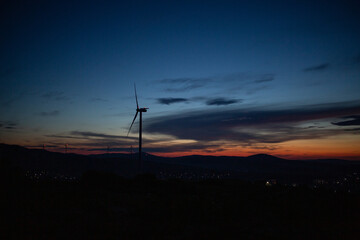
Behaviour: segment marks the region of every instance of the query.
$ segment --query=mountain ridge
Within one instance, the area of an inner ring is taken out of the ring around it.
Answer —
[[[141,166],[137,160],[137,154],[132,155],[128,154],[117,154],[84,155],[78,154],[53,152],[41,149],[30,149],[15,145],[0,144],[0,165],[3,169],[18,167],[26,171],[46,171],[51,175],[63,175],[79,177],[87,171],[93,170],[107,172],[111,172],[126,177],[132,177],[141,172],[154,174],[160,177],[171,177],[182,176],[183,173],[190,173],[195,176],[207,176],[215,174],[232,178],[240,178],[248,180],[263,179],[284,179],[288,181],[292,179],[310,179],[343,176],[347,174],[360,173],[360,161],[336,160],[332,159],[328,160],[288,160],[265,154],[257,154],[246,157],[194,155],[171,158],[158,156],[145,153]]]

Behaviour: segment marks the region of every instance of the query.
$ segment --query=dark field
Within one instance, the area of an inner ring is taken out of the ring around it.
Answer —
[[[143,175],[133,179],[125,179],[112,174],[97,172],[88,172],[79,180],[68,182],[42,179],[37,181],[25,178],[21,171],[7,171],[2,174],[1,200],[2,212],[1,239],[360,239],[360,194],[336,193],[323,189],[313,190],[303,187],[290,188],[283,186],[266,187],[263,182],[248,183],[237,180],[212,180],[197,182],[174,180],[157,180],[151,175]]]

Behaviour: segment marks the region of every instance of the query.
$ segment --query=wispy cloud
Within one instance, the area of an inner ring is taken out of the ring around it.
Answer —
[[[65,96],[64,92],[58,91],[51,91],[46,93],[45,93],[41,95],[41,97],[46,99],[47,100],[64,101],[68,100],[70,99],[66,96]]]
[[[88,131],[71,131],[66,133],[54,134],[49,134],[44,136],[49,138],[48,144],[52,144],[58,146],[63,146],[65,142],[77,149],[81,149],[90,151],[90,149],[101,149],[105,151],[110,146],[113,148],[118,148],[120,152],[121,150],[128,151],[130,145],[135,143],[139,138],[129,136],[129,137],[117,135],[96,132]],[[143,139],[149,144],[155,140],[147,139],[145,136]]]
[[[172,92],[182,92],[205,87],[208,89],[211,88],[218,90],[222,89],[226,90],[229,85],[231,85],[232,89],[241,89],[245,87],[248,87],[254,84],[263,84],[268,83],[275,80],[275,74],[268,73],[266,74],[235,73],[234,73],[230,73],[232,74],[227,74],[207,77],[199,78],[174,78],[164,79],[157,81],[159,83],[163,85],[165,91]]]
[[[0,121],[0,129],[4,129],[11,130],[17,129],[18,124],[16,122],[10,121]]]
[[[279,110],[253,108],[216,110],[216,109],[198,112],[190,112],[147,119],[144,132],[153,134],[163,134],[160,136],[167,136],[165,140],[160,137],[156,139],[144,139],[146,144],[143,149],[145,152],[160,153],[189,152],[220,152],[238,146],[251,149],[260,149],[271,151],[278,149],[278,143],[294,140],[313,139],[324,138],[341,134],[358,134],[358,128],[328,127],[335,118],[340,118],[352,120],[360,115],[360,101],[343,102],[315,105],[307,105]],[[88,149],[95,151],[106,151],[109,145],[111,152],[123,151],[128,152],[131,144],[136,144],[138,138],[97,132],[76,130],[61,134],[47,136],[58,142],[49,142],[49,144],[61,144],[65,141],[77,148]],[[173,143],[162,145],[162,141],[167,141],[172,138]],[[353,124],[340,124],[338,126],[352,126]]]
[[[344,133],[342,129],[321,128],[311,129],[302,127],[298,124],[305,122],[336,118],[353,114],[360,114],[360,102],[347,102],[333,104],[300,106],[293,109],[273,110],[241,109],[217,111],[190,112],[179,115],[171,115],[158,118],[148,119],[145,131],[149,133],[158,133],[170,135],[180,139],[190,139],[202,141],[230,140],[241,141],[249,143],[275,143],[299,139],[314,139]]]
[[[77,136],[88,137],[105,138],[114,138],[116,139],[121,138],[125,139],[128,137],[124,136],[114,135],[109,134],[99,133],[88,131],[72,131],[71,130],[70,135]]]
[[[212,79],[210,78],[167,78],[169,79],[164,79],[160,80],[161,83],[172,84],[185,84],[197,82],[197,83],[206,82]]]
[[[157,102],[161,104],[168,105],[176,103],[186,102],[189,100],[185,98],[159,98],[158,97]]]
[[[253,94],[254,94],[260,91],[267,89],[269,89],[269,86],[259,86],[255,87],[252,87],[247,90],[246,89],[246,94],[250,95]]]
[[[213,98],[215,99],[210,99],[206,101],[206,105],[215,105],[219,106],[224,105],[228,105],[236,103],[241,101],[242,100],[234,99],[218,98]]]
[[[165,85],[166,86],[165,90],[171,92],[180,92],[194,89],[202,87],[210,81],[213,79],[209,78],[174,78],[172,79],[163,79],[159,81],[160,83]]]
[[[214,105],[220,106],[223,105],[228,105],[240,102],[243,100],[239,99],[233,99],[221,97],[217,98],[198,97],[195,97],[191,98],[159,98],[158,97],[157,102],[161,104],[168,105],[178,103],[196,101],[205,102],[205,104],[209,106]]]
[[[125,136],[108,134],[104,133],[100,133],[88,131],[73,131],[63,134],[53,134],[45,135],[46,137],[55,138],[61,138],[76,139],[91,140],[96,139],[109,140],[113,141],[114,140],[123,140],[127,142],[127,141],[131,140],[135,140],[138,138],[129,136],[130,137]]]
[[[258,79],[256,79],[252,82],[257,83],[261,83],[270,82],[274,80],[275,78],[276,77],[272,74],[266,74],[258,76]]]
[[[360,128],[353,128],[351,129],[344,129],[344,131],[355,132],[356,134],[360,134]]]
[[[57,110],[53,110],[55,111],[51,111],[45,112],[47,111],[40,112],[35,115],[38,115],[44,117],[52,117],[57,116],[61,113]]]
[[[24,91],[18,94],[14,94],[14,96],[7,98],[6,99],[6,100],[1,101],[0,99],[0,104],[5,107],[11,107],[11,105],[20,100],[26,95],[26,91]]]
[[[219,144],[210,144],[199,142],[198,143],[170,145],[171,146],[146,146],[142,149],[144,152],[155,153],[166,153],[183,152],[187,152],[195,150],[200,150],[206,152],[217,152],[222,151],[224,150],[217,145]],[[111,152],[117,152],[121,151],[130,152],[131,148],[127,146],[128,147],[115,147],[109,148],[110,153]],[[92,148],[90,151],[106,151],[108,150],[106,146],[102,147],[96,148]]]
[[[93,102],[107,102],[108,100],[101,98],[97,98],[99,97],[95,98],[91,98],[90,101]]]
[[[320,71],[322,71],[329,68],[330,66],[330,64],[328,63],[324,63],[322,64],[308,67],[302,70],[305,72]]]
[[[334,125],[341,126],[355,126],[360,125],[360,115],[356,115],[354,116],[348,116],[343,118],[346,119],[351,119],[353,120],[348,120],[339,122],[335,122],[331,123]]]

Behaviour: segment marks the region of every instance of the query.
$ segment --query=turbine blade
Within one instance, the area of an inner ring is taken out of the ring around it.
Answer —
[[[134,121],[135,121],[138,114],[138,111],[137,111],[133,120],[130,127],[128,132],[127,135],[128,136],[133,125]]]
[[[137,109],[139,109],[138,101],[137,97],[136,86],[134,82],[135,95],[136,101]]]

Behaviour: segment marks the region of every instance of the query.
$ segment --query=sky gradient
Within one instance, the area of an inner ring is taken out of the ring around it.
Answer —
[[[258,153],[266,153],[290,159],[331,158],[360,159],[360,6],[356,1],[130,1],[126,3],[106,1],[19,1],[5,4],[1,11],[0,100],[0,142],[31,147],[42,147],[45,143],[48,150],[62,151],[67,143],[71,152],[87,154],[107,152],[130,152],[130,145],[137,147],[138,122],[134,125],[129,137],[125,137],[135,113],[134,83],[136,83],[140,107],[149,107],[148,112],[143,114],[143,147],[146,152],[166,156],[200,154],[246,156]]]

